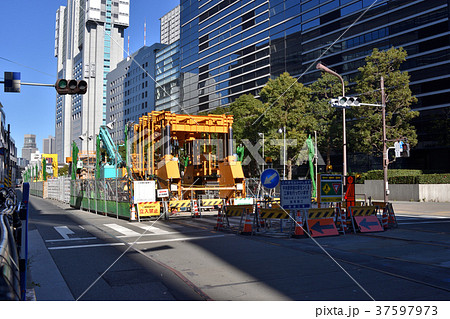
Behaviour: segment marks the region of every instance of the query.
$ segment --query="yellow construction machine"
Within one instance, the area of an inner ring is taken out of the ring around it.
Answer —
[[[224,199],[245,197],[245,180],[241,164],[233,153],[233,132],[232,127],[233,119],[232,115],[208,115],[204,116],[194,115],[176,114],[164,111],[154,111],[141,117],[138,124],[133,124],[133,132],[131,158],[132,162],[131,171],[134,180],[156,180],[159,189],[169,189],[171,199],[197,199],[211,191],[217,191],[220,198]]]

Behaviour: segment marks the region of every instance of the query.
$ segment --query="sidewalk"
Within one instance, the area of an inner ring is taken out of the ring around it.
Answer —
[[[419,215],[423,217],[424,215],[437,216],[445,217],[450,218],[450,203],[446,202],[420,202],[398,201],[392,201],[393,206],[395,214],[400,215]]]

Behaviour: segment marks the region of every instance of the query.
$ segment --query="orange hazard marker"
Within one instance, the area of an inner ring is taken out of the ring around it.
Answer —
[[[296,214],[295,223],[295,227],[294,234],[291,236],[294,238],[299,238],[304,236],[305,234],[303,228],[302,229],[303,224],[301,216],[300,211],[297,211]]]
[[[242,235],[251,235],[252,233],[252,222],[250,218],[250,214],[246,213],[245,221],[243,229],[241,232]]]
[[[334,223],[333,219],[328,218],[326,219],[312,219],[307,221],[310,232],[312,237],[331,236],[335,235],[339,235],[339,233]]]
[[[380,224],[377,217],[374,215],[370,215],[366,216],[355,216],[355,221],[359,227],[360,232],[374,232],[383,231],[383,229]]]

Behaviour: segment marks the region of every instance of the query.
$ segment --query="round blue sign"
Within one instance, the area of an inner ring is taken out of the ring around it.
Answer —
[[[260,177],[262,185],[267,188],[271,189],[276,187],[279,183],[280,179],[280,175],[279,174],[276,170],[272,169],[267,169],[265,170],[264,170]]]

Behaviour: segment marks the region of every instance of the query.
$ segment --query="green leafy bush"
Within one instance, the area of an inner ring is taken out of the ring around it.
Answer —
[[[388,171],[388,182],[391,184],[450,184],[450,173],[442,174],[423,174],[421,170],[407,170],[393,169]],[[361,178],[357,179],[355,183],[362,184],[366,180],[383,180],[384,178],[382,170],[374,170],[364,173],[360,174]]]
[[[417,176],[417,183],[422,184],[450,184],[450,173],[445,173],[447,174],[425,174]]]

